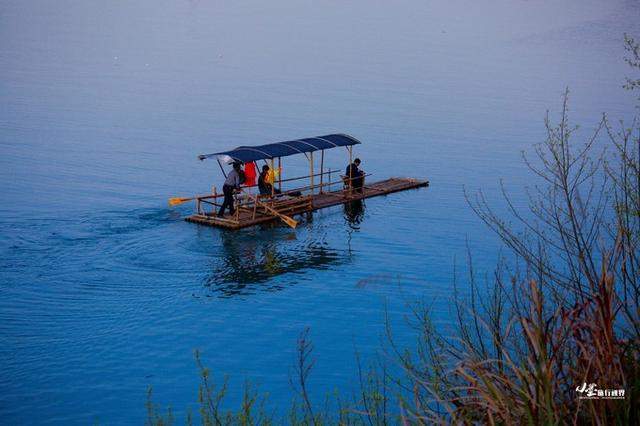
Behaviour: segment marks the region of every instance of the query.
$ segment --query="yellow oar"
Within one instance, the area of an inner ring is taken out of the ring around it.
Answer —
[[[191,201],[197,198],[198,197],[182,198],[179,197],[169,198],[169,206],[175,206],[183,203],[189,201]]]
[[[270,212],[274,215],[278,217],[288,225],[294,229],[295,229],[298,223],[297,221],[290,217],[280,213],[266,204],[260,201],[259,201],[256,196],[255,200],[256,204],[257,204],[262,207],[266,210]]]

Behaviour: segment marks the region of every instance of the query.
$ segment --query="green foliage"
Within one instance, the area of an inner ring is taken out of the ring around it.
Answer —
[[[332,424],[349,425],[385,425],[389,423],[388,404],[388,383],[386,373],[386,367],[382,366],[380,370],[371,368],[364,374],[359,366],[359,378],[361,389],[358,395],[348,402],[343,401],[337,391],[334,395],[327,396],[323,407],[316,409],[313,405],[307,391],[307,381],[313,366],[313,349],[309,336],[309,330],[305,329],[298,338],[296,364],[291,380],[298,397],[293,399],[287,418],[276,422],[273,417],[266,409],[268,394],[261,393],[251,383],[246,382],[238,409],[225,409],[228,388],[226,379],[219,385],[215,385],[209,369],[203,365],[199,351],[195,351],[195,359],[201,379],[198,389],[198,422],[203,426],[222,426],[239,425],[246,426],[280,424],[284,423],[304,426]],[[152,390],[149,388],[147,406],[148,417],[146,423],[150,426],[169,426],[174,424],[174,418],[170,408],[165,415],[160,415],[152,399]],[[193,414],[188,413],[186,421],[187,425],[194,425]]]
[[[172,413],[170,406],[164,415],[159,413],[156,406],[152,400],[152,395],[153,393],[152,388],[149,388],[147,392],[147,400],[146,404],[147,412],[147,426],[172,426],[175,420]]]

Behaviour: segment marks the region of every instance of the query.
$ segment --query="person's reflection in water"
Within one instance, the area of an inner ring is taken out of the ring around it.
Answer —
[[[352,235],[353,231],[359,231],[361,223],[364,217],[364,209],[365,211],[364,202],[361,198],[357,200],[353,200],[344,204],[344,216],[347,223],[349,227],[347,230],[348,237],[347,242],[349,257],[351,257],[353,253],[351,245]]]
[[[364,217],[364,212],[365,208],[364,203],[362,199],[359,199],[344,203],[344,210],[345,218],[347,222],[352,229],[359,229],[362,221]]]

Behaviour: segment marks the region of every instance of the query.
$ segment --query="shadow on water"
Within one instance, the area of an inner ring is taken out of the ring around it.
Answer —
[[[222,255],[212,274],[205,279],[204,285],[219,297],[245,296],[261,291],[279,291],[300,281],[294,275],[284,279],[284,275],[301,274],[310,269],[321,270],[348,263],[353,259],[351,250],[341,250],[329,247],[322,239],[312,233],[306,241],[299,241],[296,233],[280,226],[261,227],[256,233],[244,233],[236,231],[220,231]],[[350,247],[353,229],[358,229],[364,217],[364,203],[359,200],[344,204],[344,216],[349,226],[346,244]],[[307,223],[312,227],[310,218]]]

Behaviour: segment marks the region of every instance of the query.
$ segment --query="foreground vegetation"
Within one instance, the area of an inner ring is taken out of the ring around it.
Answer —
[[[454,337],[442,334],[431,322],[428,307],[419,305],[411,307],[418,326],[418,350],[409,352],[397,347],[389,330],[389,345],[404,373],[392,378],[383,367],[355,371],[361,392],[347,401],[336,395],[333,409],[312,406],[306,384],[313,365],[312,348],[307,329],[300,336],[297,347],[298,360],[292,383],[298,394],[286,419],[275,419],[265,408],[265,399],[248,384],[239,410],[227,411],[220,408],[226,393],[226,383],[216,387],[197,353],[196,360],[201,376],[198,413],[187,419],[206,425],[287,423],[294,424],[432,424],[436,423],[543,424],[640,424],[640,122],[612,124],[604,115],[592,136],[582,143],[575,141],[575,129],[569,122],[567,90],[558,122],[546,119],[547,138],[524,163],[538,180],[528,189],[528,210],[520,211],[504,189],[504,199],[512,217],[498,217],[481,192],[467,195],[471,208],[498,235],[513,256],[500,262],[490,284],[479,286],[472,271],[469,277],[470,294],[455,296],[456,327]],[[635,72],[640,71],[640,45],[625,35],[626,60]],[[149,393],[148,424],[161,425],[173,423],[171,413],[159,414]],[[640,79],[629,79],[625,87],[631,90],[640,88]]]

